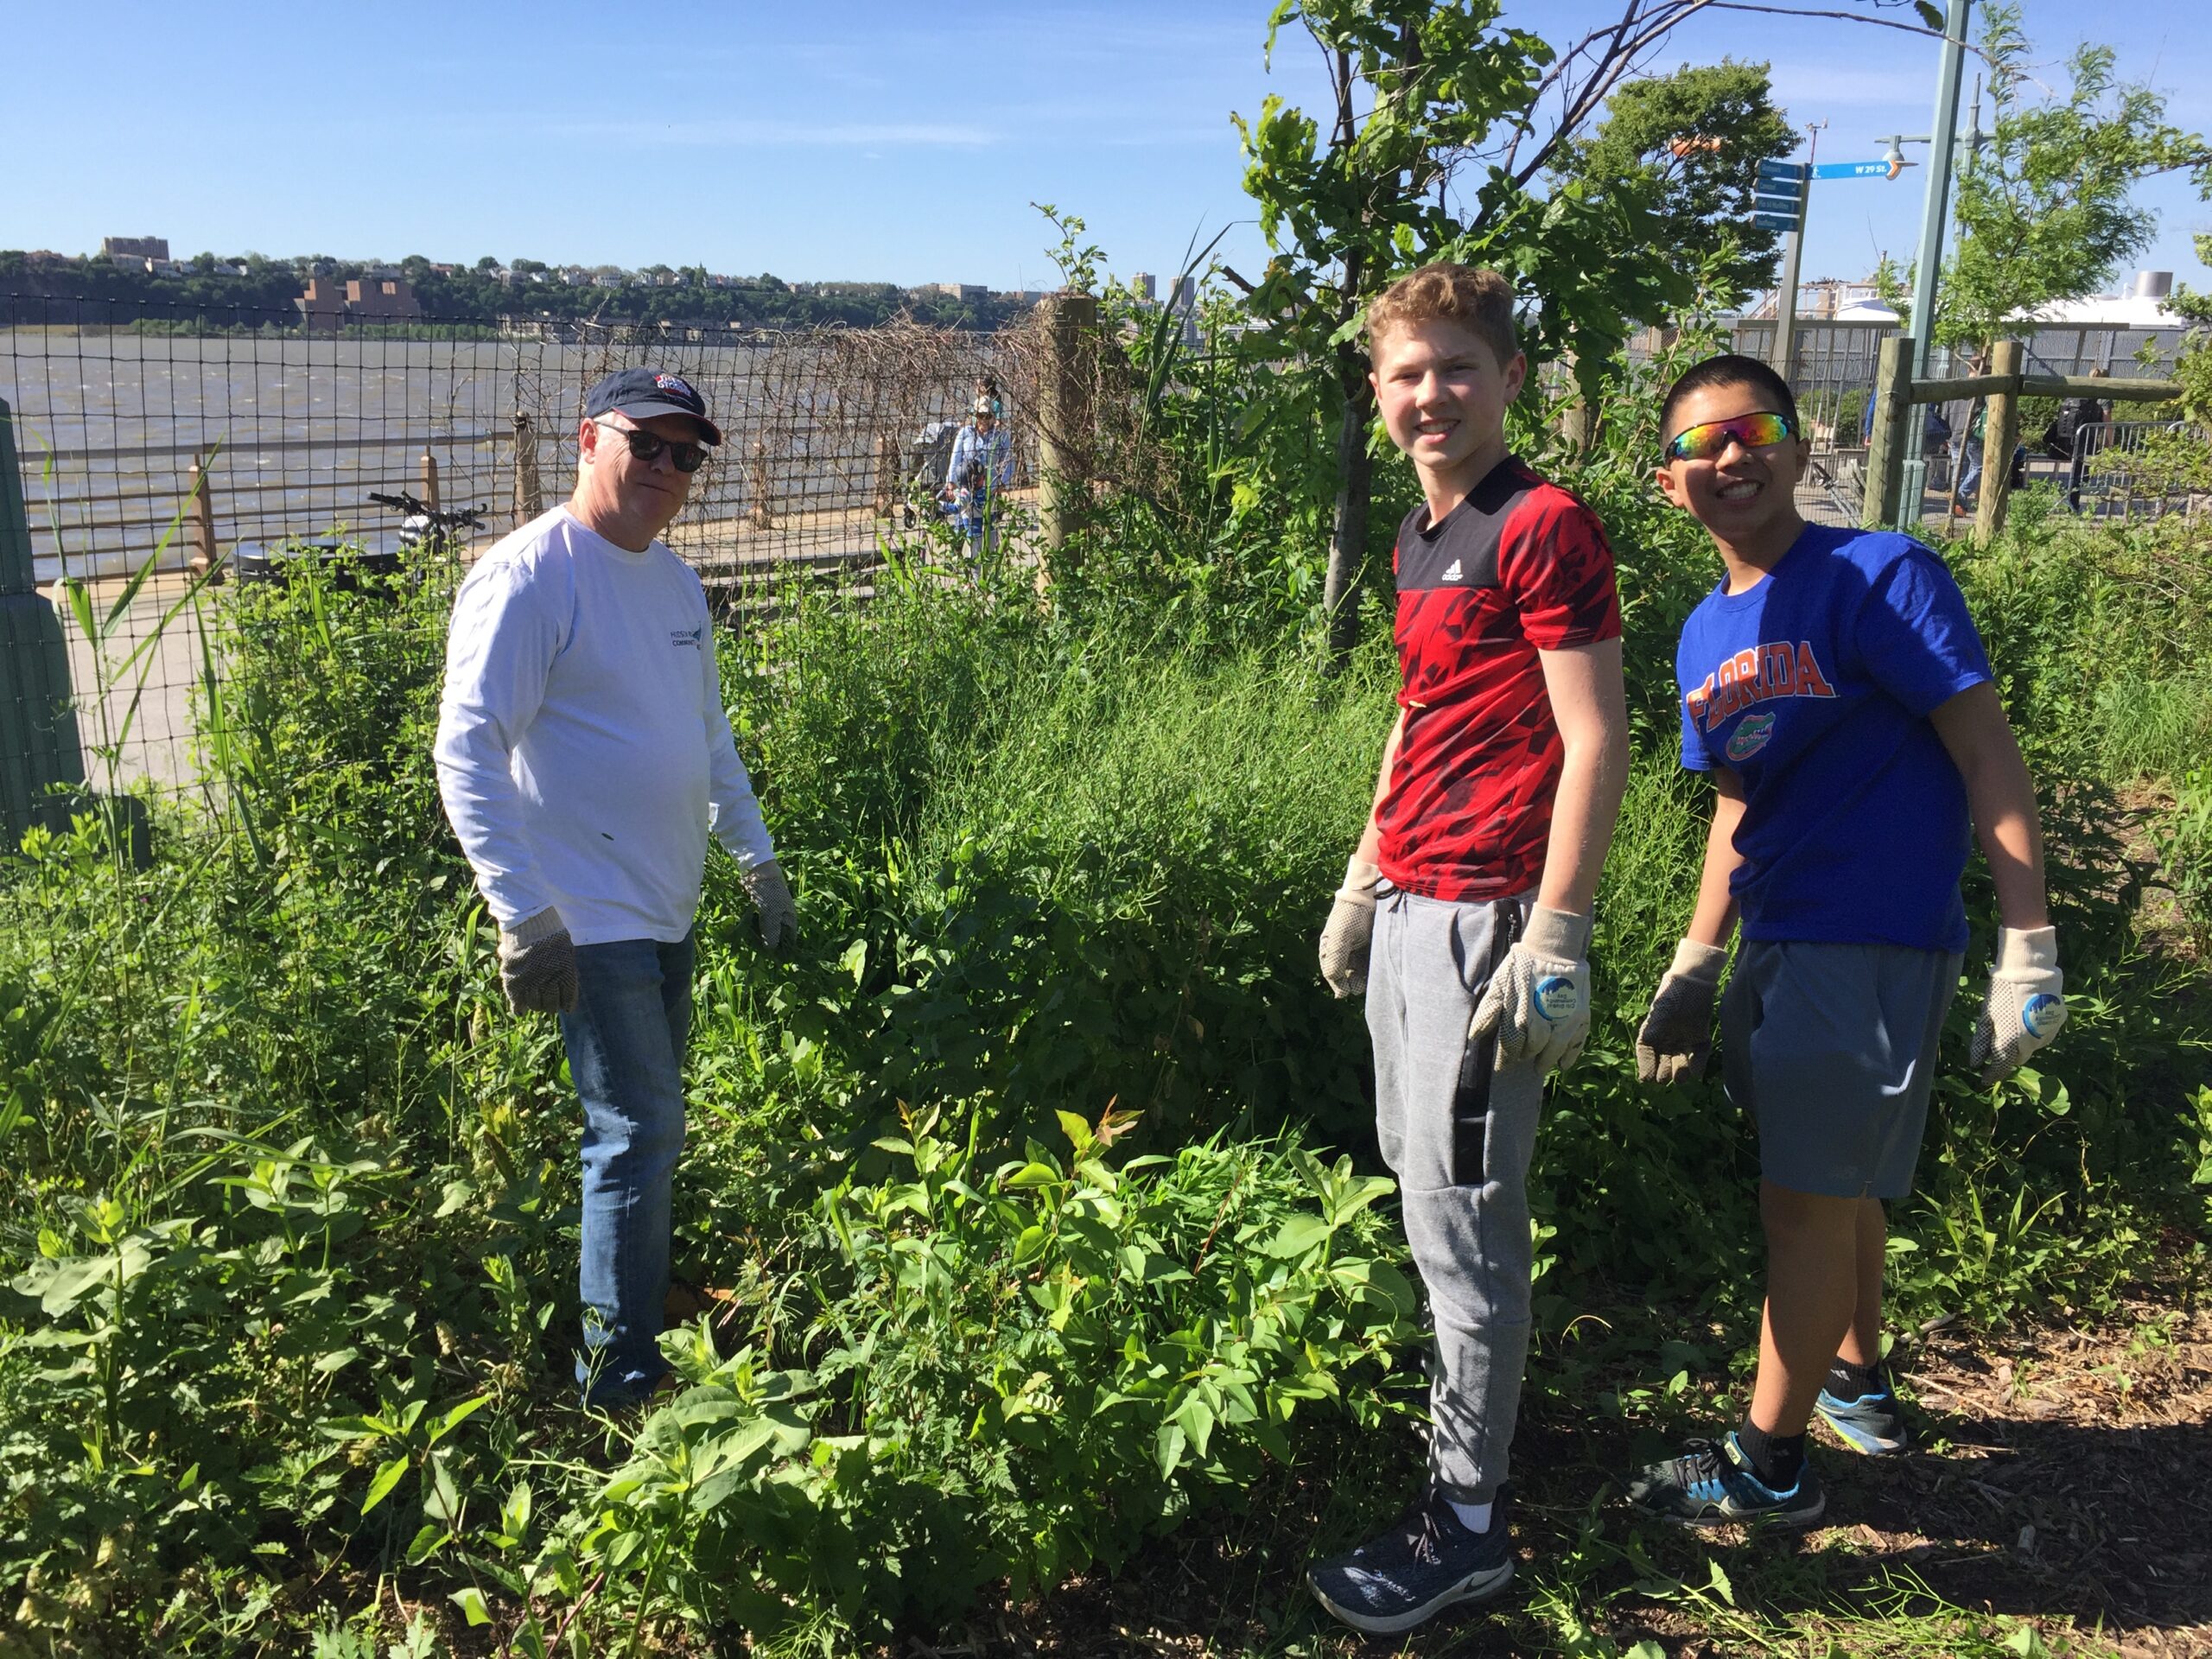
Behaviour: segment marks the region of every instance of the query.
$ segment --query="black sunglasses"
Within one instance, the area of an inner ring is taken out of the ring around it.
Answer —
[[[605,421],[595,421],[603,429],[619,433],[627,440],[630,454],[640,462],[652,463],[665,448],[676,470],[687,475],[697,472],[709,456],[708,448],[694,442],[670,441],[642,429],[616,427]]]

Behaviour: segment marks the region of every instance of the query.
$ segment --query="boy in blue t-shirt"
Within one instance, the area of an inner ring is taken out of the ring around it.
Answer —
[[[1803,1450],[1815,1409],[1852,1448],[1869,1454],[1903,1451],[1907,1432],[1879,1360],[1885,1200],[1909,1193],[1944,1019],[1969,935],[1959,888],[1974,828],[1992,868],[2002,925],[1994,970],[1971,1056],[1987,1087],[2053,1038],[2066,1016],[2053,930],[2048,924],[2035,793],[1960,590],[1937,555],[1905,535],[1807,525],[1793,499],[1808,455],[1788,385],[1758,360],[1728,354],[1699,363],[1675,382],[1662,407],[1660,490],[1707,528],[1723,559],[1725,577],[1686,622],[1677,652],[1683,765],[1713,775],[1717,797],[1694,914],[1637,1039],[1639,1078],[1663,1083],[1699,1075],[1708,1052],[1728,938],[1741,916],[1743,940],[1719,1011],[1726,1091],[1757,1122],[1769,1277],[1758,1369],[1749,1410],[1735,1432],[1641,1472],[1629,1487],[1632,1503],[1674,1522],[1814,1523],[1826,1502]]]

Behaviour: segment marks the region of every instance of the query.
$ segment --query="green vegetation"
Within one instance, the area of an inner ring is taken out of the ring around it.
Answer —
[[[2005,334],[2009,320],[2047,303],[2092,295],[2153,240],[2157,216],[2133,200],[2138,182],[2164,172],[2190,171],[2202,194],[2212,191],[2212,144],[2165,121],[2165,99],[2148,86],[2122,81],[2112,48],[2084,41],[2068,58],[2063,87],[2045,86],[2016,5],[1991,7],[1982,20],[1981,53],[1988,66],[1994,117],[1990,143],[1961,149],[1955,209],[1961,235],[1942,276],[1936,332],[1937,341],[1980,355]]]
[[[709,287],[703,268],[647,267],[645,274],[677,278],[665,285],[637,287],[624,272],[620,285],[569,284],[543,262],[518,258],[511,267],[518,280],[502,283],[496,258],[440,270],[422,256],[410,256],[397,264],[423,309],[424,338],[474,338],[468,327],[507,315],[648,324],[702,321],[768,328],[876,326],[903,315],[930,327],[993,329],[1014,321],[1024,308],[1001,296],[969,302],[940,294],[912,294],[891,283],[822,283],[799,289],[771,275],[735,278],[728,287]],[[15,296],[8,320],[20,324],[110,322],[150,333],[219,333],[298,328],[297,301],[311,276],[339,283],[368,276],[377,262],[309,256],[273,260],[255,253],[221,257],[201,252],[171,271],[149,271],[143,260],[43,256],[0,249],[0,296]]]
[[[1718,65],[1684,65],[1671,73],[1628,82],[1610,100],[1605,118],[1589,137],[1574,141],[1559,168],[1560,177],[1581,179],[1594,194],[1632,191],[1647,198],[1662,222],[1661,236],[1691,265],[1713,261],[1713,285],[1732,303],[1772,283],[1781,233],[1756,227],[1751,219],[1760,162],[1789,157],[1799,143],[1783,112],[1773,105],[1767,65],[1725,60]]]
[[[1043,1595],[1071,1575],[1140,1572],[1163,1532],[1223,1535],[1256,1491],[1297,1515],[1314,1479],[1343,1494],[1312,1529],[1358,1529],[1408,1478],[1419,1316],[1365,1116],[1359,1010],[1328,1001],[1311,963],[1313,926],[1362,811],[1392,681],[1379,638],[1327,678],[1274,568],[1207,550],[1086,563],[1041,612],[1020,573],[981,594],[894,576],[868,605],[803,592],[726,656],[731,706],[803,899],[804,942],[787,958],[753,949],[732,870],[709,870],[677,1252],[698,1309],[669,1339],[685,1387],[646,1415],[594,1421],[570,1402],[575,1127],[553,1031],[497,1006],[486,925],[439,818],[426,755],[451,572],[429,568],[391,590],[224,590],[213,616],[231,670],[201,722],[221,814],[158,813],[154,861],[136,867],[95,820],[28,840],[0,887],[8,1288],[0,1294],[0,1560],[13,1653],[264,1651],[432,1651],[499,1637],[519,1651],[603,1652],[734,1630],[829,1652],[959,1624],[980,1597]],[[2158,848],[2190,927],[2205,927],[2203,777],[2205,564],[2174,532],[2094,531],[2037,512],[2033,495],[1993,550],[1955,551],[2047,797],[2075,1020],[2041,1068],[1990,1094],[1944,1077],[1916,1198],[1897,1217],[1897,1330],[1948,1318],[1990,1329],[2056,1301],[2092,1319],[2147,1273],[2200,1272],[2207,1217],[2202,980],[2184,944],[2138,932],[2134,901]],[[1671,1434],[1744,1358],[1756,1328],[1751,1155],[1713,1084],[1656,1094],[1633,1085],[1629,1039],[1689,902],[1701,802],[1671,760],[1673,624],[1710,581],[1704,548],[1637,491],[1633,397],[1579,478],[1621,543],[1640,760],[1600,909],[1599,1014],[1585,1064],[1554,1088],[1540,1148],[1537,1415]],[[1728,1641],[1768,1640],[1807,1583],[1735,1564],[1734,1606],[1678,1548],[1654,1558],[1615,1512],[1547,1541],[1514,1643],[1596,1653],[1662,1606]],[[1280,1527],[1240,1546],[1274,1643],[1314,1639],[1294,1579],[1306,1532]],[[1993,1653],[2000,1637],[1874,1571],[1920,1611],[1897,1638]],[[1847,1559],[1821,1557],[1819,1595],[1859,1652],[1877,1615]],[[2166,802],[2123,844],[2119,790]]]
[[[1690,906],[1707,800],[1675,764],[1674,639],[1714,570],[1704,538],[1649,488],[1661,362],[1632,368],[1613,352],[1631,315],[1691,286],[1651,251],[1647,205],[1532,191],[1574,130],[1510,139],[1465,222],[1431,210],[1433,149],[1515,127],[1554,54],[1485,4],[1344,3],[1301,13],[1332,53],[1346,118],[1328,130],[1273,103],[1247,129],[1251,181],[1281,244],[1255,328],[1202,353],[1109,291],[1096,489],[1043,598],[1019,563],[958,585],[910,546],[861,601],[796,586],[728,633],[724,691],[802,908],[798,948],[763,956],[732,867],[709,865],[677,1221],[676,1391],[611,1420],[574,1403],[577,1119],[554,1027],[499,1003],[490,927],[439,812],[428,753],[454,569],[428,559],[386,586],[194,588],[213,639],[198,711],[205,802],[152,803],[149,856],[122,810],[27,836],[0,875],[0,1656],[923,1651],[1173,1581],[1195,1638],[1222,1652],[1349,1655],[1297,1587],[1306,1550],[1365,1534],[1417,1478],[1422,1319],[1373,1138],[1362,1012],[1319,984],[1313,938],[1366,807],[1395,678],[1385,621],[1347,573],[1379,565],[1411,476],[1370,448],[1352,324],[1391,272],[1446,248],[1510,268],[1544,304],[1529,337],[1604,412],[1570,443],[1534,395],[1513,415],[1515,446],[1590,501],[1618,548],[1637,765],[1599,906],[1594,1027],[1580,1067],[1553,1085],[1535,1160],[1536,1349],[1524,1422],[1526,1592],[1473,1629],[1508,1649],[1649,1659],[1677,1649],[2018,1656],[2108,1650],[2107,1634],[2039,1602],[1976,1614],[1850,1529],[1799,1550],[1654,1536],[1621,1514],[1606,1479],[1717,1414],[1758,1339],[1756,1155],[1715,1079],[1658,1092],[1634,1084],[1631,1038]],[[1893,1338],[2114,1319],[2145,1286],[2201,1288],[2212,1230],[2211,932],[2212,563],[2195,524],[2110,529],[2078,521],[2030,490],[1992,548],[1950,547],[2043,792],[2072,1017],[2040,1065],[1986,1092],[1955,1066],[1939,1079],[1916,1197],[1893,1216]],[[1977,984],[1995,922],[1980,868],[1967,881]],[[1101,256],[1058,214],[1063,269],[1088,287]],[[1629,64],[1600,55],[1582,89],[1586,116]],[[105,638],[90,589],[62,584],[85,633]],[[1962,996],[1947,1043],[1955,1060],[1976,1009]],[[1205,321],[1252,319],[1209,291]]]

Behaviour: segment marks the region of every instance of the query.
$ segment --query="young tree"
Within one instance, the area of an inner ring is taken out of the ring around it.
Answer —
[[[1725,61],[1718,65],[1683,66],[1671,74],[1625,83],[1610,99],[1605,118],[1590,137],[1572,140],[1552,171],[1558,181],[1581,180],[1594,194],[1635,194],[1652,209],[1667,245],[1681,251],[1686,261],[1710,263],[1725,300],[1732,302],[1771,282],[1780,233],[1751,226],[1754,186],[1760,162],[1784,158],[1796,148],[1796,136],[1772,100],[1767,64]]]
[[[1278,382],[1284,405],[1301,396],[1335,428],[1333,497],[1324,602],[1332,650],[1340,658],[1357,637],[1357,588],[1367,551],[1372,406],[1361,327],[1367,302],[1404,270],[1440,257],[1497,267],[1532,297],[1524,341],[1535,364],[1571,357],[1579,391],[1591,406],[1632,321],[1656,318],[1688,299],[1703,273],[1641,196],[1571,176],[1543,182],[1635,69],[1676,24],[1711,6],[1713,0],[1627,0],[1618,19],[1558,52],[1535,34],[1501,25],[1502,0],[1277,0],[1269,19],[1268,51],[1286,22],[1300,22],[1323,55],[1332,93],[1325,124],[1271,96],[1251,123],[1235,116],[1270,261],[1260,283],[1223,273],[1244,289],[1258,327],[1249,342],[1271,361],[1304,365]],[[1914,0],[1919,24],[1860,15],[1856,22],[1926,36],[1933,8]],[[1836,16],[1826,7],[1760,3],[1760,12]]]
[[[1987,13],[1983,41],[1995,111],[1992,141],[1961,161],[1955,210],[1961,233],[1941,287],[1934,333],[1937,341],[1982,354],[2024,310],[2094,293],[2151,243],[2157,217],[2133,199],[2137,183],[2158,174],[2194,168],[2202,187],[2212,189],[2212,150],[2203,137],[2166,123],[2164,98],[2145,86],[2118,79],[2112,48],[2084,43],[2067,64],[2067,84],[2032,100],[2030,50],[2017,5],[1999,5]]]

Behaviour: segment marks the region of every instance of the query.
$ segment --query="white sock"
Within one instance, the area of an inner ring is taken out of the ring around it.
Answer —
[[[1475,1504],[1465,1503],[1453,1500],[1447,1500],[1459,1521],[1470,1531],[1478,1535],[1485,1533],[1491,1529],[1495,1500]]]

